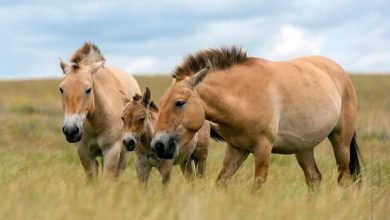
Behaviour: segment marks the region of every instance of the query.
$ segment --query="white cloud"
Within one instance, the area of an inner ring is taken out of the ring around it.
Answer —
[[[205,0],[175,1],[123,1],[98,2],[94,1],[71,1],[55,3],[43,0],[31,2],[6,4],[0,2],[0,29],[2,33],[1,48],[8,52],[1,54],[0,78],[11,77],[25,77],[56,76],[60,73],[57,61],[58,56],[68,57],[85,41],[93,41],[101,48],[109,64],[137,73],[168,73],[181,61],[184,55],[200,49],[235,44],[247,49],[250,56],[260,56],[268,59],[283,60],[311,54],[320,54],[328,56],[342,65],[345,69],[355,71],[390,71],[390,25],[389,4],[384,0],[368,2],[361,0],[354,1],[350,0],[316,1],[301,0],[289,2],[279,0],[269,1],[249,1],[219,0],[210,2]]]
[[[174,36],[157,38],[139,42],[110,42],[104,45],[107,48],[112,48],[116,53],[106,55],[108,59],[115,60],[114,64],[136,73],[168,73],[179,63],[186,54],[205,48],[236,44],[248,50],[249,55],[262,57],[275,60],[285,60],[307,55],[318,54],[326,55],[335,60],[348,70],[357,71],[383,71],[390,70],[390,64],[386,62],[387,54],[376,48],[368,53],[361,54],[363,48],[372,48],[369,39],[375,36],[377,44],[386,42],[383,31],[366,31],[373,24],[368,24],[365,29],[363,23],[359,24],[352,23],[361,27],[360,31],[355,27],[345,24],[334,29],[312,30],[282,22],[276,19],[271,23],[267,17],[254,17],[244,19],[216,20],[208,22],[196,29],[190,34],[178,37]],[[345,30],[354,36],[343,36]],[[123,57],[118,60],[118,56]],[[327,48],[331,48],[330,52]]]
[[[280,28],[279,33],[274,42],[274,45],[268,57],[279,60],[295,58],[296,57],[321,53],[322,40],[322,36],[316,36],[308,33],[308,31],[301,28],[296,27],[288,25],[285,25]]]
[[[130,62],[127,66],[126,70],[127,70],[130,72],[138,72],[151,73],[155,71],[154,67],[158,61],[151,57],[141,57],[130,61]]]

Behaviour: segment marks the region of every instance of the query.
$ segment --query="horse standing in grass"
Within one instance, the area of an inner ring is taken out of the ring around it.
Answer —
[[[64,73],[64,77],[59,88],[62,95],[63,108],[65,113],[64,124],[62,130],[68,142],[72,143],[76,143],[78,154],[88,179],[92,180],[96,179],[98,172],[98,163],[96,159],[98,156],[102,156],[103,175],[110,177],[118,177],[127,166],[128,152],[122,149],[122,130],[121,115],[123,107],[120,90],[130,96],[140,92],[138,84],[132,76],[121,70],[104,66],[104,59],[99,50],[95,45],[87,43],[77,51],[71,58],[72,64],[68,64],[61,60],[60,65]]]
[[[138,177],[141,183],[147,185],[152,166],[156,168],[162,176],[162,182],[165,186],[169,181],[173,164],[179,163],[182,171],[187,180],[191,179],[194,173],[192,160],[197,170],[196,174],[199,177],[203,176],[205,172],[209,141],[210,126],[208,122],[204,120],[203,124],[196,134],[191,136],[188,142],[184,142],[185,146],[180,149],[181,157],[174,160],[168,157],[159,158],[152,150],[150,146],[154,131],[154,126],[158,116],[159,110],[155,103],[151,99],[151,93],[148,86],[143,96],[136,94],[131,101],[124,93],[123,98],[125,107],[122,116],[124,127],[124,131],[123,144],[128,151],[135,150],[136,158],[136,169]]]
[[[219,132],[227,143],[223,165],[217,180],[218,185],[225,185],[227,180],[234,175],[249,153],[253,153],[255,160],[255,170],[254,189],[266,181],[271,153],[286,154],[294,154],[304,173],[309,190],[317,190],[321,179],[321,175],[314,158],[313,148],[327,137],[332,143],[339,171],[338,181],[342,184],[349,182],[352,176],[354,180],[359,179],[360,171],[354,124],[357,110],[357,99],[350,79],[344,70],[332,60],[319,56],[310,56],[283,62],[274,62],[259,58],[250,57],[238,47],[203,50],[188,56],[181,65],[177,66],[173,76],[176,80],[161,99],[160,106],[160,115],[156,123],[152,148],[157,152],[173,152],[187,134],[196,132],[201,126],[205,118],[217,124]]]

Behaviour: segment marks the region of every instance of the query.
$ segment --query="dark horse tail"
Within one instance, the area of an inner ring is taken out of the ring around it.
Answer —
[[[361,157],[356,138],[356,132],[354,132],[350,145],[350,156],[349,169],[352,176],[353,181],[356,182],[361,182],[361,172],[360,174],[361,169],[359,159],[359,157]]]
[[[224,139],[218,130],[218,128],[216,124],[212,122],[209,122],[210,126],[210,137],[215,140],[218,141],[224,141]]]

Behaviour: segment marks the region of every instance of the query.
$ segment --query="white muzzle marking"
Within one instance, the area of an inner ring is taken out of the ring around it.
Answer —
[[[84,114],[76,114],[68,115],[70,114],[65,114],[64,119],[64,127],[77,127],[81,130],[82,130],[84,121],[86,117]]]

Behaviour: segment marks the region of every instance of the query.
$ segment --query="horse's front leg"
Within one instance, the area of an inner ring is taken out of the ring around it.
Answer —
[[[193,179],[193,171],[192,160],[190,157],[189,159],[181,163],[180,162],[180,167],[183,174],[186,180],[189,181]]]
[[[120,159],[121,149],[122,149],[122,145],[119,141],[115,143],[110,145],[107,145],[102,148],[103,156],[103,174],[104,178],[113,179],[117,178],[117,170]]]
[[[163,160],[159,166],[158,165],[158,170],[162,178],[162,182],[163,186],[165,186],[170,182],[172,167],[172,160]]]
[[[124,171],[127,167],[128,164],[129,152],[123,149],[123,146],[121,149],[120,156],[117,168],[116,173],[115,172],[116,177],[119,177]]]
[[[145,188],[148,184],[148,182],[152,166],[151,168],[151,166],[148,162],[147,158],[145,156],[141,155],[136,155],[136,169],[137,175],[139,182],[145,186]]]
[[[81,143],[80,142],[77,146],[77,148],[78,154],[88,181],[94,181],[97,179],[98,171],[98,163],[95,156],[89,151],[88,147]]]
[[[223,166],[218,176],[217,181],[217,186],[221,186],[225,187],[226,186],[226,182],[234,175],[242,163],[248,156],[249,152],[245,150],[234,147],[232,145],[228,144],[227,144],[225,152],[225,158],[224,156]]]
[[[270,140],[266,137],[262,136],[258,141],[256,145],[252,148],[255,159],[255,176],[253,188],[255,190],[259,189],[266,180],[268,172],[272,149],[272,144]]]
[[[198,178],[202,178],[204,176],[206,169],[206,163],[207,159],[205,158],[200,158],[202,159],[198,159],[194,161],[197,169],[197,176]]]

